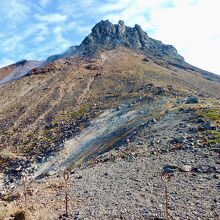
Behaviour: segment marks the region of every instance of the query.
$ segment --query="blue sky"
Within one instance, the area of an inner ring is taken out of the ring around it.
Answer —
[[[187,62],[207,70],[220,74],[220,30],[219,26],[220,16],[219,10],[220,6],[220,0],[80,0],[0,0],[0,41],[1,45],[0,54],[0,66],[4,66],[22,59],[45,59],[50,55],[63,52],[70,46],[79,44],[90,31],[93,26],[101,20],[109,19],[112,23],[117,23],[119,19],[124,20],[126,25],[133,26],[137,23],[152,37],[161,40],[165,43],[174,45],[182,56],[184,56]]]

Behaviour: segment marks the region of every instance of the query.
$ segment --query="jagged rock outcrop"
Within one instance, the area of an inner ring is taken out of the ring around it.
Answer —
[[[48,57],[47,62],[52,62],[58,59],[70,56],[91,56],[95,55],[99,51],[110,50],[119,47],[125,47],[142,53],[146,56],[145,60],[146,59],[150,58],[160,65],[165,66],[170,66],[174,68],[181,69],[188,71],[192,71],[199,72],[203,78],[220,83],[220,78],[219,76],[204,70],[198,68],[187,63],[182,56],[178,54],[177,50],[172,45],[168,45],[164,44],[160,41],[150,38],[146,32],[144,32],[140,26],[136,24],[133,28],[126,26],[122,20],[119,21],[118,24],[113,24],[108,20],[102,20],[93,27],[90,34],[85,38],[79,46],[74,46],[70,47],[67,51],[61,54],[55,55]]]
[[[139,50],[145,54],[151,56],[158,57],[165,60],[180,62],[184,61],[184,58],[178,54],[176,49],[171,45],[164,45],[161,41],[155,40],[151,38],[144,32],[140,26],[136,24],[133,28],[125,26],[124,22],[120,20],[117,24],[113,24],[108,20],[102,21],[98,23],[92,28],[92,32],[85,38],[79,46],[74,47],[70,47],[65,53],[58,55],[50,56],[46,61],[50,62],[60,58],[72,55],[90,55],[100,50],[108,50],[113,49],[118,46],[122,46],[128,48],[134,49],[135,50]]]

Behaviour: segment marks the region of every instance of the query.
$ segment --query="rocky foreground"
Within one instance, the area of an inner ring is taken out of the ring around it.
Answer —
[[[220,211],[220,169],[219,144],[217,140],[213,142],[213,134],[219,131],[218,125],[207,118],[198,114],[198,109],[208,104],[201,100],[199,104],[193,103],[199,101],[195,98],[184,99],[160,100],[164,109],[169,105],[170,110],[165,110],[164,114],[157,118],[148,118],[146,114],[145,126],[138,130],[133,129],[125,143],[78,166],[70,168],[70,178],[66,187],[62,172],[51,171],[42,179],[35,180],[30,176],[27,182],[27,201],[25,202],[23,186],[15,187],[9,184],[2,193],[1,210],[1,219],[14,219],[13,215],[18,211],[24,210],[26,216],[30,219],[152,219],[164,219],[164,204],[165,182],[160,178],[163,172],[169,173],[172,179],[167,183],[168,191],[169,214],[171,219],[218,219]],[[69,218],[65,217],[65,191],[67,191],[69,200],[68,209]],[[62,154],[58,154],[56,160],[62,160]],[[207,105],[213,107],[213,102]],[[186,104],[187,100],[192,103]],[[52,163],[53,159],[47,161]]]

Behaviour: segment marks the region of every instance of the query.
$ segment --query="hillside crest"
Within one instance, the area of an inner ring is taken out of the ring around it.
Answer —
[[[136,24],[133,28],[125,25],[124,21],[119,20],[118,24],[113,24],[108,20],[102,20],[93,27],[90,34],[85,38],[79,46],[74,46],[70,47],[67,51],[62,54],[50,56],[46,61],[51,62],[60,58],[76,55],[90,55],[100,50],[108,50],[113,49],[118,46],[120,46],[140,51],[146,55],[152,56],[167,60],[168,59],[172,61],[179,62],[183,62],[184,58],[178,54],[176,49],[172,45],[168,45],[164,44],[160,41],[150,38],[146,32],[144,32],[140,26]]]

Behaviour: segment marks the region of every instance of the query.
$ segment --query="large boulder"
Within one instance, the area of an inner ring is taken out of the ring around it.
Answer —
[[[195,96],[191,96],[187,98],[186,103],[187,104],[195,104],[199,103],[199,99]]]

